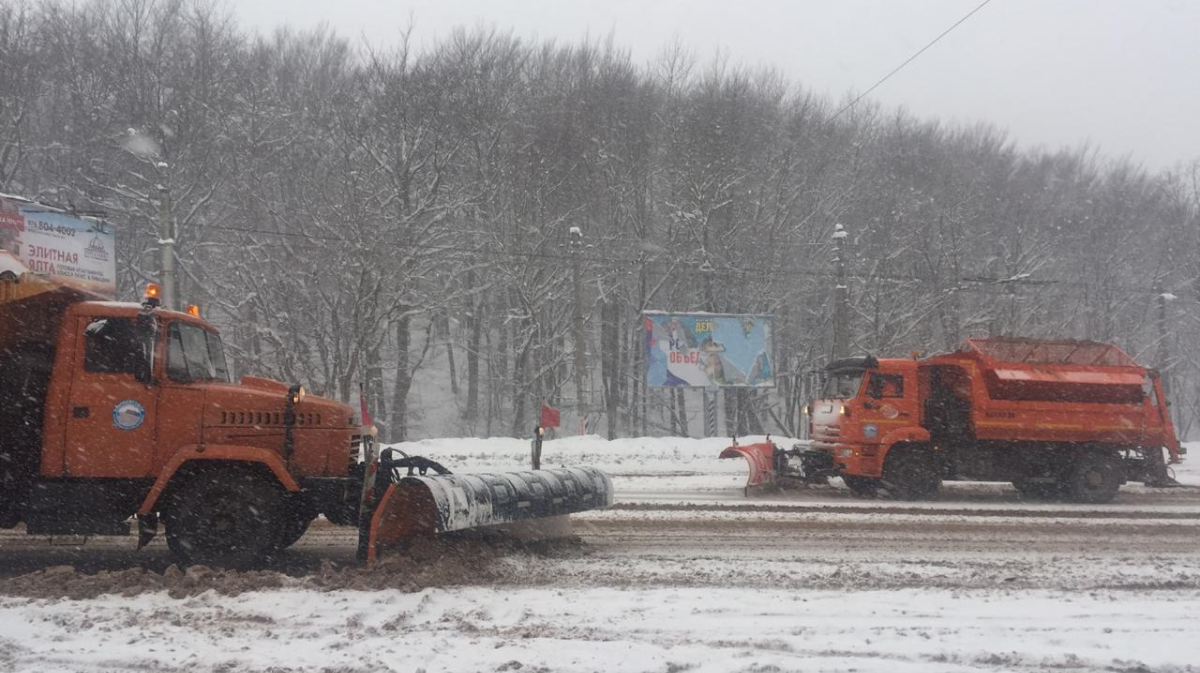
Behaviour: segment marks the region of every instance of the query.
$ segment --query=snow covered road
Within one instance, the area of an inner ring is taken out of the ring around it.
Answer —
[[[744,499],[739,462],[715,460],[710,440],[633,440],[623,443],[569,439],[544,454],[561,463],[599,463],[615,474],[618,507],[575,517],[584,547],[488,551],[450,545],[431,557],[371,572],[352,566],[354,532],[318,524],[272,573],[178,572],[160,544],[136,553],[130,540],[55,547],[8,532],[0,534],[0,671],[253,671],[258,672],[503,671],[1200,671],[1200,626],[1191,617],[1200,600],[1200,489],[1126,489],[1113,505],[1091,506],[1020,502],[1007,485],[951,485],[940,501],[920,504],[854,499],[836,486]],[[515,469],[525,457],[517,440],[465,440],[417,447],[459,469]]]

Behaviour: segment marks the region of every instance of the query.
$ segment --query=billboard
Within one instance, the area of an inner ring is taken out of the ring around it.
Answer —
[[[116,293],[116,264],[115,233],[112,227],[94,219],[77,217],[22,200],[0,197],[0,248],[11,253],[29,272],[49,280],[79,287],[103,296],[113,297]]]
[[[767,316],[692,313],[684,314],[646,312],[643,316],[644,324],[647,385],[654,387],[770,387],[774,385],[773,376],[771,319]]]

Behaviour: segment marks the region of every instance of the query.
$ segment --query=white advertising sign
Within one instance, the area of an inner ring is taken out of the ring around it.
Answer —
[[[8,199],[0,199],[0,248],[8,251],[32,273],[52,281],[79,287],[103,296],[112,297],[116,295],[116,265],[115,232],[111,226],[90,218],[82,218],[48,209],[36,204]]]

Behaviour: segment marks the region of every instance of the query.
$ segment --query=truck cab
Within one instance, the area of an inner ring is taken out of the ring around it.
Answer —
[[[65,535],[127,534],[131,517],[137,517],[144,543],[155,533],[160,517],[166,525],[168,544],[185,560],[235,565],[292,544],[319,513],[338,523],[355,523],[361,488],[359,447],[363,435],[349,406],[305,394],[302,387],[251,377],[234,382],[218,329],[197,314],[161,309],[152,290],[144,304],[95,301],[62,288],[0,304],[0,407],[0,457],[3,463],[0,523],[10,527],[22,522],[30,534]]]
[[[853,478],[880,478],[888,448],[896,442],[921,439],[919,399],[917,388],[917,361],[912,359],[866,357],[839,359],[828,366],[821,396],[809,405],[810,431],[813,450],[827,454],[834,469],[840,474],[853,476],[846,482],[853,488],[867,483]]]

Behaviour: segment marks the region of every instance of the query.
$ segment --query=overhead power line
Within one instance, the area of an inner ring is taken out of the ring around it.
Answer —
[[[859,102],[873,91],[930,48],[992,1],[985,0],[965,15],[927,44],[913,54],[874,84],[824,122],[821,127],[828,125]]]

